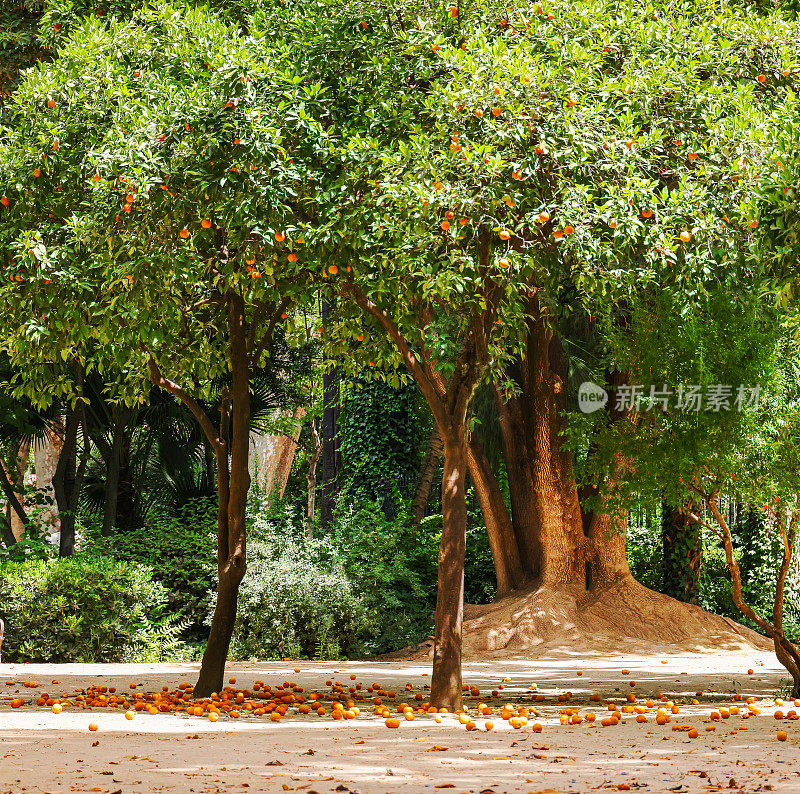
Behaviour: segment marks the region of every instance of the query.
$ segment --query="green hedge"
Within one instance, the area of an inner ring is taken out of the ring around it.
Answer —
[[[79,662],[164,661],[185,658],[185,651],[177,638],[180,628],[169,615],[166,589],[152,580],[152,569],[145,565],[123,562],[107,557],[80,554],[66,559],[30,559],[20,562],[6,562],[0,565],[0,614],[7,624],[3,653],[5,661],[50,663]]]

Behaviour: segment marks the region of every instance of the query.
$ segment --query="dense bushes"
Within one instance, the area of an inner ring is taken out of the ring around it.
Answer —
[[[20,562],[6,562],[0,565],[0,614],[6,622],[6,637],[3,650],[7,660],[18,662],[85,662],[164,661],[183,658],[184,652],[177,638],[180,628],[169,613],[166,589],[152,580],[152,569],[142,564],[120,561],[91,554],[48,560],[33,558]]]
[[[87,529],[86,538],[82,547],[86,551],[106,554],[116,559],[146,564],[152,568],[154,580],[167,589],[169,609],[187,624],[189,636],[198,640],[205,634],[204,623],[209,610],[210,593],[216,586],[216,506],[211,499],[197,499],[184,506],[178,518],[150,515],[141,529],[118,531],[107,537],[102,537],[96,527]]]
[[[232,645],[232,655],[237,658],[335,658],[356,651],[358,641],[365,628],[363,605],[329,541],[309,538],[288,511],[276,520],[263,503],[258,503],[250,522],[251,537],[248,546],[248,569],[240,589],[238,613]]]
[[[436,595],[437,571],[436,566],[441,530],[441,515],[425,519],[418,533],[413,533],[403,501],[397,500],[396,519],[388,520],[378,500],[350,492],[339,503],[330,532],[310,539],[301,528],[300,515],[287,505],[270,508],[261,498],[251,501],[247,573],[241,588],[233,651],[236,656],[261,658],[304,657],[331,658],[338,656],[385,653],[418,643],[432,632]],[[485,529],[472,517],[467,543],[466,591],[468,600],[483,603],[494,596],[494,570]]]

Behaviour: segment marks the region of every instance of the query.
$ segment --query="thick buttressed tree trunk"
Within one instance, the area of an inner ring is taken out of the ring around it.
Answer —
[[[507,559],[519,558],[522,584],[513,584],[509,593],[488,605],[468,607],[464,625],[464,652],[481,658],[495,651],[524,650],[552,643],[612,651],[621,636],[649,647],[654,643],[672,644],[685,649],[718,641],[760,648],[759,636],[722,618],[643,587],[631,575],[626,556],[626,514],[613,506],[613,485],[632,462],[620,456],[609,464],[605,482],[577,489],[571,452],[565,448],[566,371],[560,338],[548,322],[546,311],[533,296],[528,307],[529,322],[525,356],[506,371],[515,386],[506,392],[496,385],[495,398],[501,432],[503,458],[509,481],[510,513],[502,499],[480,499],[490,537],[503,538],[492,545],[499,582],[514,581]],[[608,422],[635,421],[635,416],[616,409],[616,389],[627,382],[627,373],[609,370],[606,374],[610,392],[605,417]],[[470,472],[477,484],[482,477],[481,451],[473,438]],[[483,474],[484,483],[493,481],[492,471]]]
[[[663,583],[662,592],[678,600],[688,603],[697,604],[699,599],[700,575],[702,564],[702,538],[700,525],[690,519],[688,514],[694,507],[690,504],[683,508],[675,508],[665,502],[662,506]]]

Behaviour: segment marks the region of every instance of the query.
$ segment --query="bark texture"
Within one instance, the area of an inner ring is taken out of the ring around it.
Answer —
[[[675,508],[665,503],[662,508],[663,592],[681,601],[694,604],[698,603],[702,562],[702,539],[700,525],[690,519],[688,513],[694,509],[690,503],[683,509]]]
[[[424,517],[434,477],[439,466],[443,450],[442,438],[437,427],[433,429],[425,455],[421,464],[415,489],[415,494],[412,506],[412,526],[414,531],[418,530]]]

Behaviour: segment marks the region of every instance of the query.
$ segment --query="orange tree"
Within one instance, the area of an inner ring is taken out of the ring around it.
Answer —
[[[596,488],[593,510],[582,505],[564,436],[567,380],[563,350],[571,313],[600,333],[627,325],[632,305],[662,291],[686,301],[742,279],[752,284],[762,278],[759,261],[747,255],[757,223],[752,213],[750,168],[765,161],[764,141],[773,120],[796,102],[793,87],[798,30],[778,15],[756,21],[725,3],[700,13],[692,3],[633,4],[553,2],[513,15],[489,2],[465,9],[418,6],[378,13],[367,6],[317,8],[316,26],[298,52],[304,69],[327,87],[340,162],[319,198],[319,222],[308,237],[340,302],[340,324],[328,334],[329,349],[357,365],[402,363],[425,395],[444,443],[443,511],[431,700],[436,706],[460,706],[465,527],[464,480],[467,467],[478,485],[502,591],[532,586],[560,589],[573,598],[619,585],[633,590],[622,537],[610,534],[610,519]],[[504,435],[512,496],[511,522],[495,478],[470,438],[470,407],[475,388],[488,379],[508,417]],[[615,357],[607,334],[602,362],[612,367]]]
[[[221,689],[246,552],[245,510],[250,478],[248,473],[250,372],[269,354],[272,329],[285,319],[294,294],[301,294],[308,276],[298,257],[303,237],[288,207],[297,185],[311,178],[294,163],[309,160],[326,135],[312,118],[318,92],[258,41],[246,41],[204,9],[180,10],[166,5],[138,10],[128,21],[87,18],[60,46],[57,63],[30,72],[9,105],[10,126],[2,131],[0,151],[3,346],[27,374],[19,389],[41,404],[55,397],[80,400],[71,381],[51,379],[51,362],[68,362],[79,371],[124,371],[126,388],[113,398],[130,403],[142,400],[153,383],[177,396],[195,415],[216,454],[219,499],[217,552],[219,595],[196,692],[202,696]],[[200,403],[216,379],[229,380],[218,415],[209,416]]]

